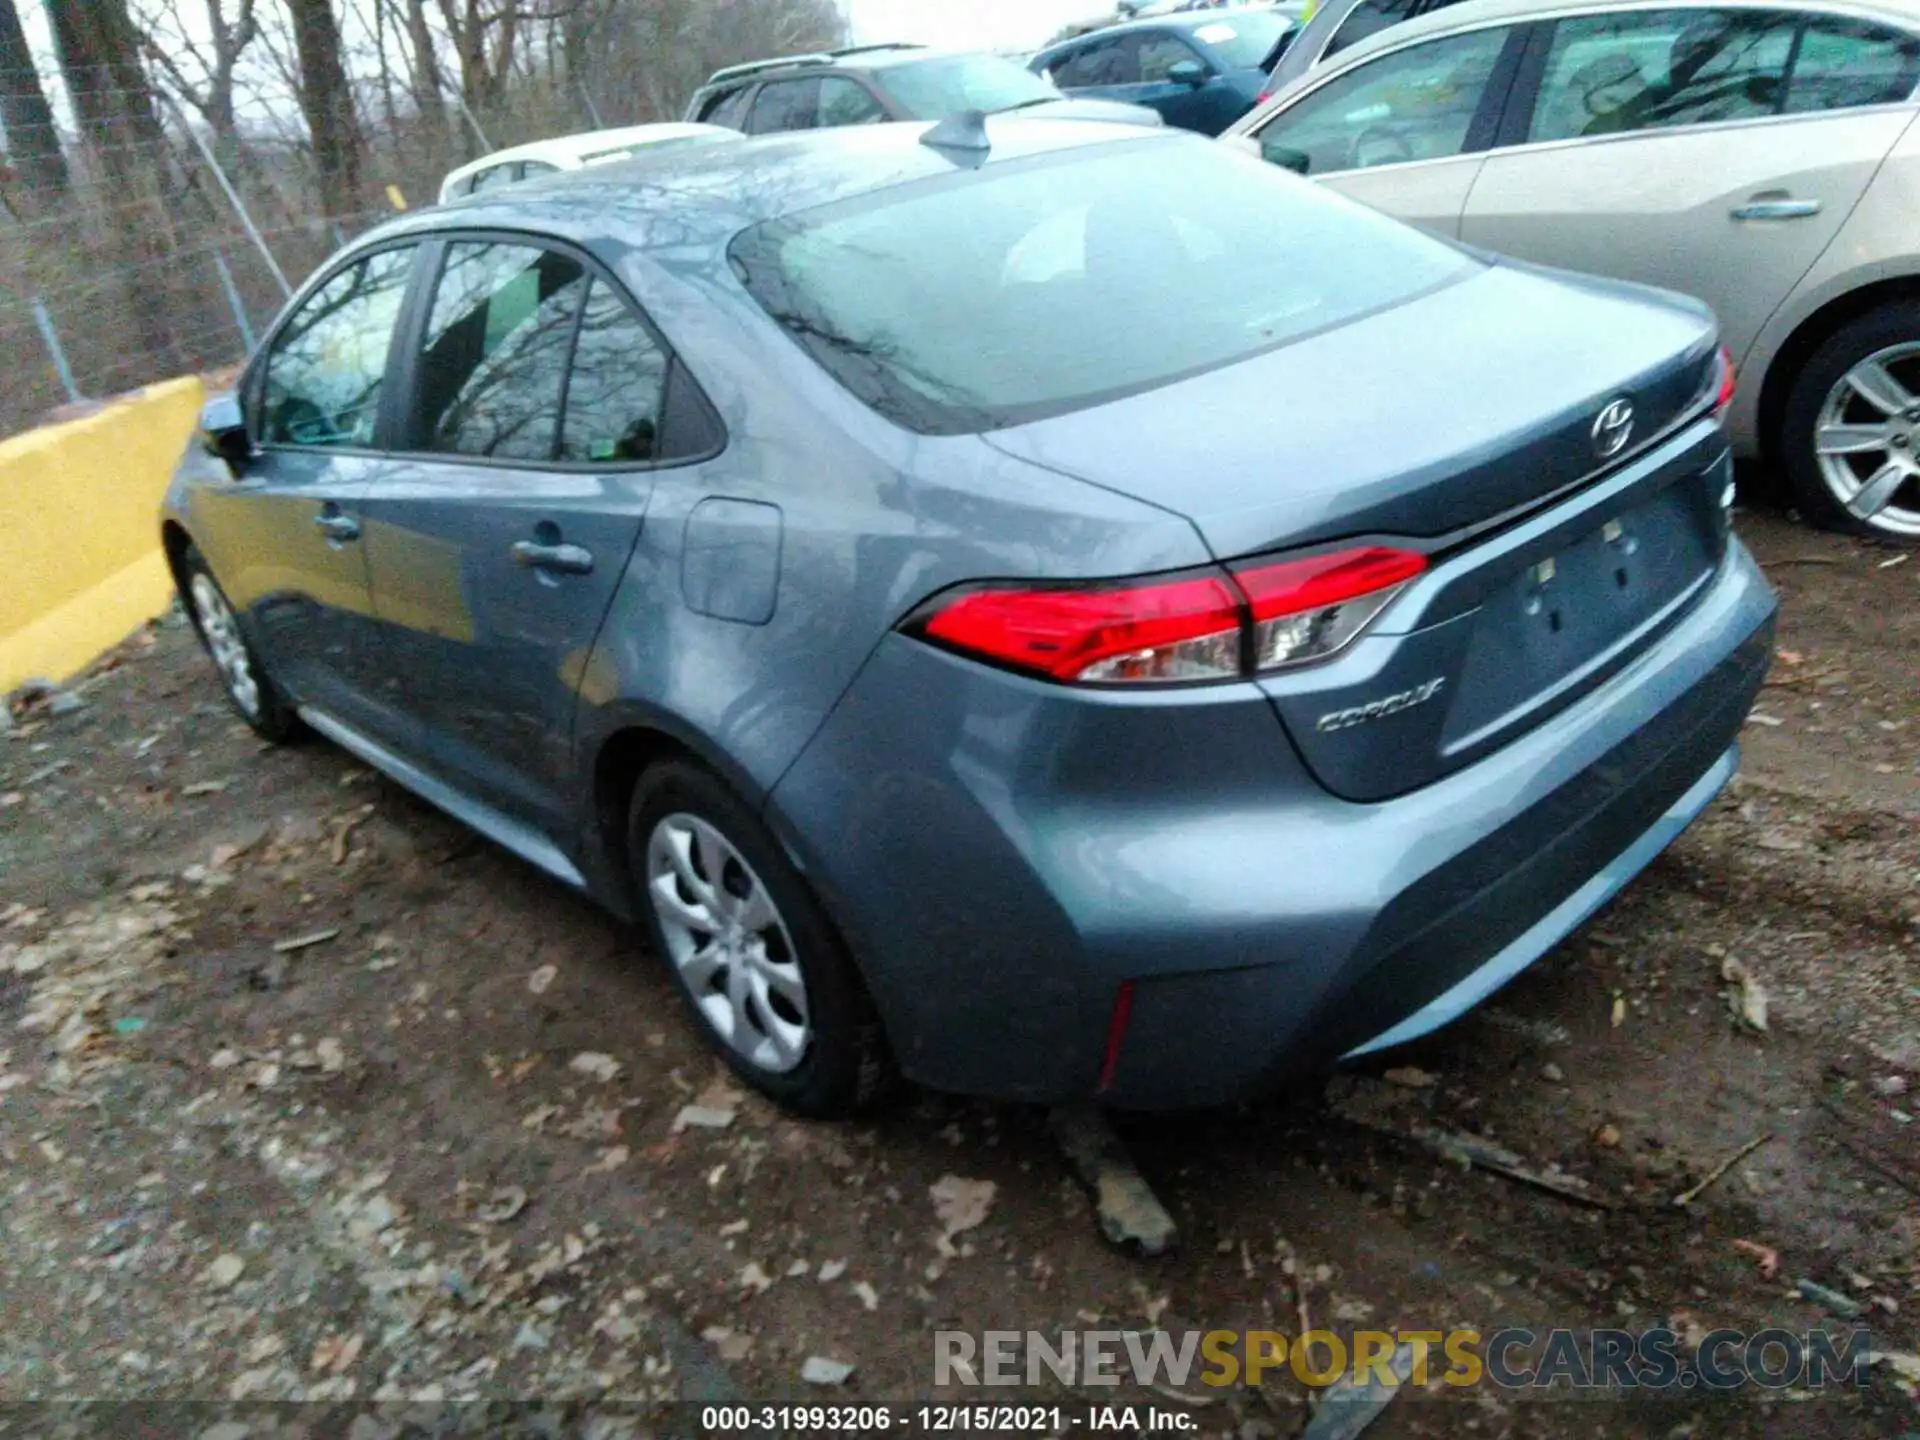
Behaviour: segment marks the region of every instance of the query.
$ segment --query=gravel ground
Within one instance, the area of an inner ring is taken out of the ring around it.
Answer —
[[[798,1124],[728,1085],[637,941],[588,905],[322,743],[268,750],[232,719],[186,629],[165,623],[131,642],[83,685],[77,712],[26,715],[0,743],[0,1297],[0,1400],[204,1401],[155,1433],[197,1433],[250,1402],[414,1402],[446,1427],[500,1428],[460,1402],[928,1398],[935,1329],[1196,1328],[1394,1327],[1818,1325],[1829,1313],[1793,1289],[1803,1276],[1853,1298],[1886,1351],[1920,1349],[1920,850],[1919,561],[1755,513],[1740,522],[1786,599],[1778,660],[1731,792],[1614,904],[1480,1011],[1363,1077],[1214,1114],[1121,1122],[1141,1167],[1183,1227],[1179,1253],[1145,1262],[1106,1248],[1038,1113],[911,1093],[866,1125]],[[1550,1405],[1481,1391],[1446,1404],[1406,1394],[1367,1431],[1369,1440],[1411,1436],[1897,1435],[1920,1428],[1915,1373],[1894,1364],[1846,1395]],[[1123,1388],[1112,1396],[1190,1415],[1201,1433],[1274,1440],[1303,1430],[1313,1399],[1290,1375],[1194,1404]],[[1421,1124],[1494,1141],[1598,1204],[1446,1163],[1390,1134]],[[1771,1135],[1685,1209],[1672,1197],[1759,1135]],[[810,1356],[855,1367],[836,1389],[801,1381]],[[373,1440],[400,1424],[307,1409]],[[973,1202],[964,1231],[937,1212],[935,1192]],[[0,1405],[0,1435],[36,1419]]]

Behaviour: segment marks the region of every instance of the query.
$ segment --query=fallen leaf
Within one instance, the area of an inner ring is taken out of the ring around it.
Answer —
[[[605,1054],[597,1052],[583,1052],[573,1057],[569,1064],[569,1070],[601,1083],[609,1083],[616,1078],[622,1068],[619,1062]]]
[[[734,1122],[737,1112],[732,1109],[721,1109],[698,1104],[689,1104],[681,1108],[672,1123],[671,1132],[677,1135],[689,1128],[708,1129],[725,1129]]]
[[[552,1120],[563,1112],[563,1107],[551,1104],[546,1104],[534,1108],[521,1121],[522,1128],[537,1131],[542,1129]]]
[[[763,1293],[774,1284],[774,1279],[765,1272],[757,1262],[749,1262],[740,1272],[736,1282],[744,1290],[749,1290],[756,1295]]]
[[[230,1253],[224,1253],[215,1259],[209,1266],[203,1278],[206,1283],[218,1289],[227,1289],[237,1282],[245,1268],[245,1262],[240,1256]]]
[[[526,988],[535,995],[545,994],[557,977],[557,967],[550,963],[539,967],[530,973],[526,981]]]
[[[336,1073],[343,1069],[345,1064],[345,1054],[340,1041],[333,1037],[324,1037],[316,1044],[315,1053],[324,1072]]]
[[[1383,1078],[1389,1083],[1407,1088],[1416,1089],[1428,1088],[1438,1084],[1439,1076],[1415,1067],[1408,1066],[1390,1069],[1384,1072]]]
[[[809,1356],[803,1364],[800,1378],[805,1383],[827,1386],[837,1386],[845,1383],[851,1376],[856,1368],[853,1364],[818,1356]]]
[[[1743,1239],[1734,1239],[1732,1243],[1733,1248],[1755,1258],[1758,1271],[1763,1279],[1772,1279],[1777,1275],[1779,1262],[1777,1251],[1770,1247]]]
[[[228,782],[221,781],[191,783],[182,789],[182,797],[193,798],[223,793],[228,787]]]
[[[514,1219],[526,1208],[529,1198],[525,1190],[515,1185],[496,1189],[476,1211],[477,1217],[484,1222],[494,1224],[505,1223]]]
[[[1730,957],[1722,962],[1721,973],[1722,980],[1733,987],[1728,996],[1730,1009],[1737,1020],[1755,1031],[1764,1032],[1768,1030],[1768,997],[1759,980],[1738,960]]]
[[[933,1184],[929,1191],[945,1236],[949,1238],[979,1226],[989,1214],[997,1189],[995,1182],[971,1180],[948,1173]]]
[[[1593,1134],[1593,1143],[1602,1148],[1616,1148],[1621,1144],[1622,1136],[1618,1127],[1609,1122],[1599,1126]]]
[[[830,1283],[843,1275],[848,1267],[845,1259],[836,1259],[823,1262],[818,1269],[817,1280],[822,1283]]]
[[[877,1293],[871,1284],[863,1281],[853,1283],[851,1288],[866,1310],[870,1312],[877,1310],[879,1302]]]
[[[1618,1028],[1624,1024],[1627,1016],[1627,1004],[1624,996],[1615,995],[1612,1002],[1610,1023],[1612,1028]]]
[[[621,1145],[608,1148],[601,1151],[598,1161],[593,1165],[588,1167],[588,1173],[608,1173],[623,1166],[631,1156],[628,1146]]]
[[[1790,666],[1797,666],[1804,663],[1804,657],[1801,653],[1786,649],[1780,649],[1776,651],[1777,659]]]
[[[753,1346],[753,1338],[722,1326],[713,1326],[701,1332],[701,1338],[714,1347],[721,1359],[731,1362],[740,1362],[748,1358]]]

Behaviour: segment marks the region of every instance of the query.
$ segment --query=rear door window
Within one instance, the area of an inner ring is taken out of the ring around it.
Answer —
[[[445,454],[525,461],[551,461],[557,446],[563,378],[587,284],[585,268],[571,256],[533,246],[463,241],[449,244],[435,290],[419,370],[412,448]]]
[[[763,85],[754,101],[748,123],[748,133],[760,134],[812,129],[818,124],[820,81],[818,77],[770,82]]]
[[[820,79],[816,119],[819,126],[826,127],[884,122],[888,117],[885,107],[864,85],[846,76],[827,76]]]
[[[1792,71],[1785,108],[1786,113],[1809,113],[1902,102],[1911,98],[1920,82],[1920,38],[1874,24],[1827,15],[1809,18]]]
[[[417,249],[412,245],[378,252],[346,267],[319,287],[290,318],[274,338],[264,369],[258,429],[264,444],[309,447],[368,447],[375,442],[379,408],[395,326],[402,308]]]
[[[703,122],[739,130],[745,128],[749,100],[752,94],[752,86],[740,86],[708,101],[698,118]]]
[[[1556,22],[1529,134],[1531,141],[1550,141],[1770,116],[1779,110],[1798,17],[1787,12],[1702,9],[1630,12],[1568,19]]]
[[[570,462],[647,462],[663,458],[660,434],[668,357],[647,327],[611,286],[596,278],[588,295],[567,387],[560,458]]]
[[[1084,45],[1051,69],[1051,79],[1062,89],[1099,87],[1136,83],[1139,79],[1137,49],[1124,37],[1114,37]]]

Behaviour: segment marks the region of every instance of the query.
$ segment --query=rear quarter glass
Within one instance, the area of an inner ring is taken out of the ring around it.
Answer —
[[[1477,273],[1482,264],[1457,248],[1228,148],[1194,136],[1115,143],[967,170],[760,224],[739,235],[729,251],[736,276],[769,316],[844,386],[880,415],[922,434],[976,433],[1069,413],[1226,366],[1390,307]]]

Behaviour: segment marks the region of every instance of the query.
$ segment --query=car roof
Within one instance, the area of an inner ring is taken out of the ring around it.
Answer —
[[[664,122],[582,132],[547,138],[493,151],[450,172],[444,179],[451,182],[472,173],[502,164],[531,159],[548,160],[577,159],[603,151],[704,135],[730,136],[736,133],[719,126],[689,122]]]
[[[582,241],[604,235],[637,250],[712,249],[755,223],[949,173],[969,162],[920,142],[934,128],[923,122],[900,122],[769,134],[722,145],[677,147],[545,176],[392,219],[365,236],[365,244],[439,229],[532,226]],[[1023,116],[987,119],[988,165],[1113,144],[1170,143],[1197,138],[1161,128]]]
[[[1171,12],[1165,15],[1140,18],[1102,26],[1066,40],[1044,47],[1043,52],[1086,43],[1094,39],[1147,30],[1173,30],[1192,31],[1211,25],[1231,21],[1235,18],[1254,14],[1265,15],[1285,21],[1297,21],[1297,17],[1272,6],[1254,4],[1203,10]]]
[[[1333,63],[1343,68],[1370,55],[1430,35],[1440,35],[1493,23],[1536,20],[1571,14],[1639,10],[1660,11],[1697,8],[1766,10],[1832,14],[1852,18],[1877,20],[1908,29],[1920,26],[1920,0],[1710,0],[1620,0],[1462,0],[1433,12],[1386,27],[1340,51]],[[1299,86],[1324,72],[1324,66],[1315,66],[1292,83]]]

